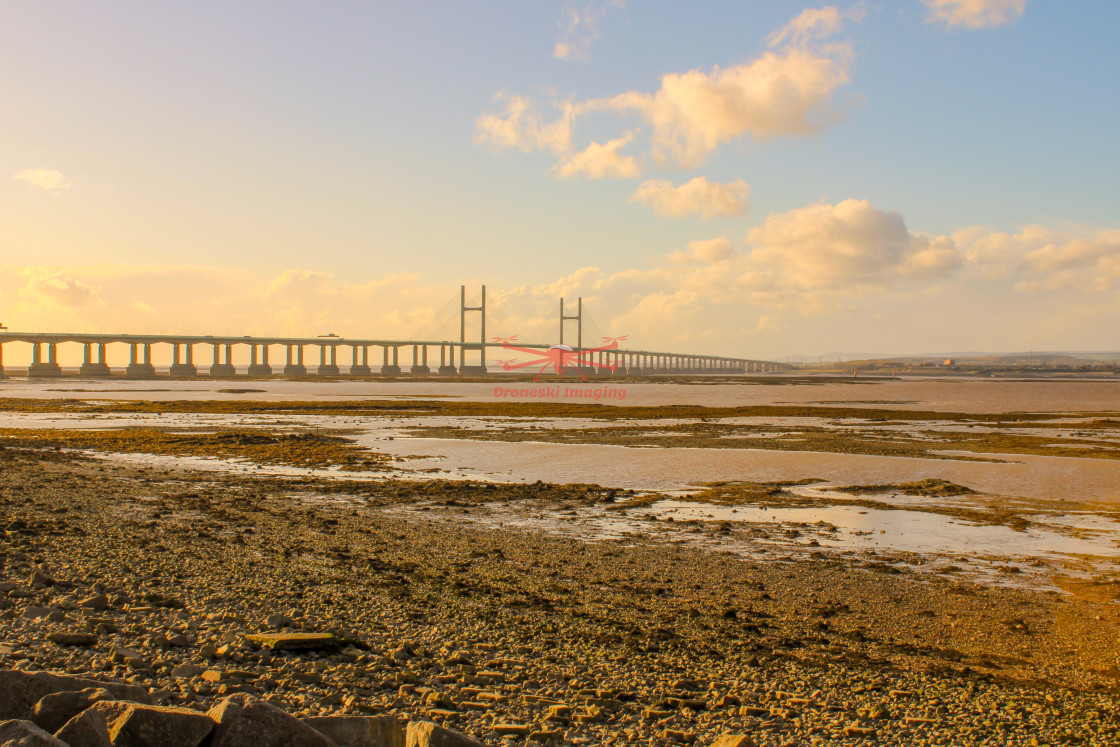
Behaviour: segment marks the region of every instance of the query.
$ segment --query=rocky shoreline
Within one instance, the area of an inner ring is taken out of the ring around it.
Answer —
[[[301,720],[331,716],[390,716],[405,722],[433,722],[488,743],[621,744],[712,743],[727,734],[745,734],[758,745],[1111,744],[1120,739],[1117,711],[1117,620],[1111,604],[857,567],[823,556],[808,563],[771,562],[632,542],[582,543],[515,530],[489,530],[389,516],[382,508],[434,500],[450,511],[469,511],[483,501],[524,499],[527,491],[555,502],[596,500],[610,492],[593,486],[507,486],[456,482],[334,484],[311,480],[241,477],[117,466],[27,444],[0,450],[0,668],[118,679],[143,689],[155,704],[206,713],[234,694],[261,698]],[[300,650],[270,647],[254,635],[312,633],[324,644]]]

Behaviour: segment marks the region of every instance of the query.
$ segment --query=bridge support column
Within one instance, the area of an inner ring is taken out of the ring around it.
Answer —
[[[3,365],[3,345],[4,344],[0,343],[0,379],[6,378]]]
[[[221,363],[221,354],[222,346],[218,344],[212,344],[213,348],[213,362],[209,370],[210,377],[231,377],[236,375],[235,367],[232,364],[232,346],[227,344],[225,346],[225,363]]]
[[[380,371],[380,375],[391,376],[401,375],[401,371],[398,360],[399,351],[395,346],[391,348],[391,363],[390,360],[390,347],[386,345],[383,349],[383,362]]]
[[[349,369],[349,374],[355,376],[371,376],[371,371],[368,365],[362,359],[359,355],[359,346],[353,344],[352,349],[352,363]],[[362,350],[365,351],[369,349],[363,347]]]
[[[340,373],[337,363],[337,347],[334,345],[320,345],[320,363],[317,369],[317,375],[338,376]],[[329,364],[328,361],[328,347],[329,349]]]
[[[156,374],[154,367],[151,362],[151,344],[147,343],[143,344],[143,360],[141,361],[138,355],[139,343],[130,343],[130,362],[126,370],[126,376],[130,378],[153,378]]]
[[[192,377],[197,375],[197,370],[193,363],[193,346],[189,344],[184,344],[186,360],[182,361],[179,342],[173,345],[173,361],[169,372],[171,376],[179,376]]]
[[[453,346],[440,345],[440,365],[438,371],[439,375],[453,375],[457,374],[457,370],[455,366],[455,355]],[[450,351],[450,362],[448,363],[447,355]]]
[[[84,354],[83,363],[78,373],[83,376],[96,377],[100,377],[109,376],[111,373],[105,361],[105,350],[106,346],[104,343],[98,344],[98,362],[93,362],[92,357],[93,343],[86,343],[84,346]]]
[[[426,375],[432,373],[427,362],[427,346],[412,345],[412,364],[410,370],[410,374],[415,375]],[[420,349],[422,347],[422,353]]]
[[[261,356],[259,364],[258,362],[257,351],[258,345],[254,344],[250,344],[251,356],[251,361],[247,372],[249,376],[259,376],[266,377],[272,375],[272,369],[269,363],[269,347],[266,343],[260,345]]]
[[[42,359],[42,353],[41,348],[43,343],[33,342],[32,358],[32,362],[28,369],[28,377],[59,377],[62,373],[61,369],[57,362],[57,343],[47,343],[48,360],[45,363]]]
[[[303,376],[307,374],[306,368],[303,364],[303,345],[286,345],[286,364],[283,370],[284,375],[289,376]],[[293,360],[293,348],[297,351],[297,358]]]

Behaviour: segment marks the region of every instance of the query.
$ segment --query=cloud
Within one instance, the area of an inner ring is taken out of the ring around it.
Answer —
[[[618,151],[633,140],[633,133],[626,133],[621,137],[602,144],[593,142],[584,150],[567,158],[555,167],[558,178],[570,178],[582,175],[589,179],[614,178],[634,178],[641,175],[641,167],[633,157],[620,155]]]
[[[824,203],[769,216],[765,222],[748,233],[747,242],[754,247],[749,255],[750,265],[775,275],[780,286],[789,289],[807,291],[829,290],[850,293],[869,286],[883,287],[903,278],[928,280],[946,277],[959,267],[961,262],[955,243],[946,236],[931,238],[910,233],[900,213],[877,209],[865,200],[849,199],[834,205]]]
[[[947,27],[962,26],[969,29],[975,29],[1005,25],[1013,23],[1023,14],[1027,0],[922,0],[930,10],[928,21],[932,23],[941,23]]]
[[[495,151],[507,148],[515,148],[524,152],[536,150],[550,150],[559,154],[571,151],[572,125],[574,109],[570,102],[562,101],[553,103],[560,112],[559,118],[548,124],[542,123],[541,115],[536,111],[534,102],[524,97],[504,93],[496,96],[496,100],[503,100],[507,103],[504,113],[498,115],[490,114],[482,115],[476,119],[475,143],[489,146]]]
[[[724,68],[717,66],[710,72],[696,70],[662,76],[660,89],[653,93],[631,92],[588,103],[586,107],[638,113],[652,128],[651,142],[655,159],[660,163],[673,163],[685,168],[697,168],[721,145],[747,136],[760,141],[788,135],[805,135],[819,131],[825,122],[838,118],[838,114],[829,107],[829,100],[835,90],[849,81],[848,68],[851,55],[848,45],[832,45],[827,53],[793,47],[779,51],[769,51],[750,63]]]
[[[55,170],[41,169],[26,169],[13,174],[12,179],[16,181],[24,181],[34,186],[47,191],[54,191],[66,189],[71,186],[71,182],[66,179],[63,174]]]
[[[782,29],[771,34],[766,40],[772,48],[787,43],[803,47],[839,33],[843,30],[844,20],[862,21],[865,15],[865,8],[861,4],[843,12],[834,6],[828,6],[818,9],[810,8],[803,11]]]
[[[590,48],[600,37],[600,25],[606,15],[609,6],[625,9],[625,2],[621,0],[614,0],[610,2],[591,2],[581,8],[570,6],[564,7],[561,25],[562,31],[560,38],[555,43],[553,53],[556,58],[566,60],[587,61],[590,57]]]
[[[778,137],[814,134],[841,116],[832,106],[831,96],[848,81],[853,49],[847,42],[826,42],[827,38],[843,30],[844,20],[862,18],[862,10],[842,11],[829,7],[806,11],[770,37],[771,48],[752,61],[734,66],[665,74],[655,92],[627,91],[616,95],[580,101],[560,100],[552,102],[561,114],[546,124],[530,99],[512,94],[499,94],[498,99],[505,102],[505,110],[498,114],[484,114],[476,119],[475,142],[495,149],[514,148],[527,152],[546,149],[565,157],[571,151],[573,122],[589,114],[606,112],[626,117],[637,116],[650,126],[649,152],[658,164],[694,168],[705,162],[720,145],[745,138],[763,142]]]
[[[740,179],[724,184],[709,181],[701,175],[675,187],[668,180],[649,180],[641,184],[629,201],[649,205],[657,215],[664,217],[682,217],[698,215],[705,219],[720,216],[744,215],[747,211],[750,189],[746,182]]]
[[[100,289],[68,275],[61,271],[53,271],[44,267],[25,267],[21,273],[27,280],[24,286],[19,291],[21,299],[33,305],[55,305],[70,309],[80,309],[104,304],[99,294]]]
[[[1007,279],[1019,291],[1031,292],[1068,289],[1083,293],[1106,293],[1120,289],[1120,229],[1054,229],[1032,224],[1014,233],[988,231],[981,228],[964,229],[954,234],[954,238],[961,246],[969,263],[977,268],[984,277]]]
[[[685,250],[678,250],[668,255],[667,261],[673,264],[712,264],[730,258],[734,253],[734,248],[730,240],[725,237],[720,237],[709,240],[698,240],[690,242]]]

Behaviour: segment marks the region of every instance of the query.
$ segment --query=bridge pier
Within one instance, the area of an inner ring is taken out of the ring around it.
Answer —
[[[6,378],[3,365],[3,345],[4,344],[0,343],[0,379]]]
[[[130,343],[130,362],[126,370],[126,376],[130,378],[153,378],[157,375],[155,369],[151,361],[151,343]],[[138,351],[142,344],[143,350],[143,360],[139,360]]]
[[[370,376],[372,372],[368,364],[368,347],[361,345],[361,355],[359,358],[359,346],[352,344],[352,363],[349,369],[349,374],[353,376]]]
[[[224,345],[225,351],[225,362],[221,363],[221,354],[222,346],[218,344],[213,344],[213,361],[209,371],[210,377],[231,377],[236,375],[236,370],[232,363],[232,345],[228,344]]]
[[[289,376],[304,376],[308,373],[303,361],[303,345],[292,345],[290,344],[286,346],[286,364],[283,370],[284,375]],[[293,362],[293,347],[297,350],[297,359]]]
[[[399,365],[399,349],[395,346],[391,346],[392,354],[391,364],[390,361],[390,346],[383,346],[383,361],[380,370],[380,374],[384,376],[395,376],[401,374],[401,369]]]
[[[79,370],[80,376],[99,377],[110,376],[111,372],[106,362],[106,344],[102,343],[98,344],[98,362],[92,361],[92,353],[93,343],[84,343],[84,356],[83,363]]]
[[[412,345],[412,365],[410,369],[410,374],[415,375],[426,375],[431,373],[428,363],[428,350],[427,346]],[[418,359],[418,352],[422,352],[422,356]]]
[[[28,369],[28,377],[57,377],[62,375],[61,367],[57,363],[57,343],[46,343],[48,348],[48,359],[45,363],[42,359],[42,352],[41,347],[43,343],[33,342],[32,362]]]
[[[341,373],[337,363],[337,346],[333,345],[320,344],[320,363],[317,369],[317,375],[333,376],[337,376]],[[330,352],[328,364],[327,352],[328,347]]]
[[[269,346],[266,344],[259,345],[255,344],[250,344],[250,364],[247,371],[248,376],[259,376],[266,377],[272,375],[272,369],[270,365],[268,356]],[[257,352],[258,346],[261,351],[261,358],[259,363]]]
[[[193,362],[193,345],[184,343],[181,347],[185,348],[185,362],[182,358],[180,350],[181,345],[178,343],[173,343],[173,361],[169,371],[171,376],[181,376],[190,377],[197,376],[197,369]]]
[[[445,345],[440,345],[440,365],[438,371],[439,375],[453,375],[457,374],[457,370],[455,366],[455,354],[453,346]],[[450,351],[450,363],[447,362],[447,352]]]

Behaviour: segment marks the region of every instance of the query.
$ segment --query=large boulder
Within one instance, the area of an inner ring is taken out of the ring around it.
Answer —
[[[60,729],[69,720],[97,702],[117,699],[106,688],[88,688],[78,691],[67,691],[52,693],[43,697],[33,706],[27,718],[46,731],[52,734]]]
[[[77,741],[80,729],[82,738],[90,739],[93,746],[102,744],[101,727],[113,747],[198,747],[214,729],[214,722],[202,712],[182,708],[157,706],[121,701],[102,701],[92,705],[61,728],[56,735],[74,747],[86,747]]]
[[[432,722],[420,721],[413,721],[408,724],[406,735],[406,747],[486,747],[486,745],[466,735],[440,726]]]
[[[0,670],[0,719],[22,719],[36,703],[47,695],[58,692],[78,691],[90,688],[105,688],[117,698],[150,704],[152,700],[145,688],[112,681],[100,681],[86,678],[66,676],[48,672],[29,672],[18,670]]]
[[[241,747],[248,744],[257,747],[338,747],[334,741],[297,718],[271,704],[245,693],[238,693],[228,697],[211,708],[207,715],[216,722],[209,747]]]
[[[105,712],[95,708],[91,707],[70,719],[55,733],[56,737],[71,747],[113,747],[109,736],[108,725]]]
[[[302,721],[340,746],[349,747],[405,747],[405,738],[406,722],[390,716],[327,716],[306,718]]]
[[[0,747],[69,747],[69,746],[29,721],[23,720],[5,720],[0,723]]]

